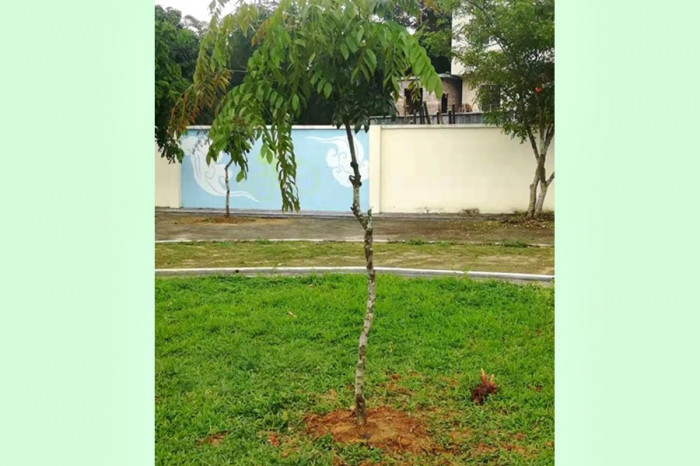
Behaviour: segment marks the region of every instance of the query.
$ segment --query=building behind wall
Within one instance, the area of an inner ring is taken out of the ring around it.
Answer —
[[[442,82],[444,95],[442,100],[437,99],[436,95],[428,93],[422,89],[418,101],[412,103],[408,85],[414,78],[402,81],[400,95],[396,104],[398,116],[412,115],[419,111],[419,107],[424,101],[427,105],[429,114],[433,115],[440,110],[443,114],[453,110],[457,113],[479,113],[490,110],[486,108],[481,108],[477,100],[477,90],[470,82],[470,72],[457,58],[452,57],[450,73],[440,73],[439,76]],[[458,28],[462,26],[469,20],[466,16],[456,15],[453,19],[453,27]],[[464,45],[464,41],[453,34],[452,41],[452,50],[457,49]],[[499,49],[496,44],[488,44],[487,49]]]
[[[396,104],[397,114],[401,116],[412,115],[419,112],[419,108],[424,101],[427,105],[428,113],[433,115],[440,110],[443,114],[453,111],[459,114],[480,113],[489,109],[481,107],[477,100],[477,89],[470,84],[470,72],[458,59],[452,57],[450,73],[440,73],[439,76],[442,82],[444,96],[439,100],[435,94],[427,93],[423,88],[417,101],[412,102],[409,88],[409,84],[414,78],[402,81],[400,94]],[[455,15],[452,24],[455,29],[462,26],[470,19],[462,15]],[[452,41],[452,50],[456,49],[464,45],[461,39],[453,34]],[[497,45],[489,44],[486,49],[496,49]],[[468,118],[465,122],[472,122]]]
[[[488,111],[488,108],[481,108],[477,100],[477,90],[470,82],[470,70],[465,67],[456,57],[453,57],[451,63],[451,74],[460,78],[461,82],[461,103],[464,108],[471,108],[471,111],[478,112]],[[465,25],[470,20],[468,16],[455,14],[452,21],[453,27],[453,31]],[[452,50],[459,49],[465,45],[464,40],[453,33],[452,38]],[[486,50],[501,50],[494,42],[489,44],[485,44]]]
[[[443,94],[442,99],[438,99],[435,94],[425,92],[421,87],[419,100],[413,100],[408,85],[414,78],[402,81],[400,94],[396,104],[397,108],[397,112],[399,116],[412,115],[418,111],[423,102],[427,105],[428,113],[432,115],[438,112],[446,113],[454,108],[457,112],[461,112],[465,111],[462,102],[462,78],[448,73],[441,73],[439,76],[441,80],[443,88]]]

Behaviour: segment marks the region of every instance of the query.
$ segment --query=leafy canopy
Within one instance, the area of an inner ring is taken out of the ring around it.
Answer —
[[[479,89],[478,96],[481,106],[487,106],[495,88],[500,95],[500,107],[485,113],[485,120],[489,123],[502,126],[505,132],[524,140],[528,137],[532,138],[533,130],[538,130],[541,135],[553,135],[554,127],[554,0],[464,0],[457,11],[472,17],[470,21],[458,31],[458,35],[466,42],[466,46],[457,49],[456,53],[469,71],[471,84]]]
[[[213,17],[208,31],[202,41],[194,79],[195,95],[187,105],[195,106],[213,103],[223,94],[209,134],[211,141],[207,158],[215,161],[219,153],[230,147],[232,134],[237,134],[251,142],[260,136],[262,140],[261,155],[269,162],[276,162],[284,210],[299,210],[296,182],[296,167],[291,136],[291,124],[309,103],[319,99],[330,104],[333,125],[352,127],[355,132],[368,129],[370,115],[394,115],[401,82],[409,68],[416,77],[415,85],[442,96],[442,85],[425,50],[403,26],[391,20],[382,19],[398,2],[407,10],[418,8],[415,1],[390,2],[379,0],[282,0],[272,14],[255,29],[259,11],[252,5],[240,4],[234,13],[220,17],[220,10],[227,1],[215,0]],[[231,53],[231,33],[238,28],[243,31],[256,30],[251,43],[257,47],[247,63],[247,72],[242,83],[228,92],[220,83],[230,75],[227,59]],[[246,154],[238,154],[235,163],[240,168],[239,179],[247,175]],[[173,132],[183,132],[187,120],[184,116],[173,125]]]

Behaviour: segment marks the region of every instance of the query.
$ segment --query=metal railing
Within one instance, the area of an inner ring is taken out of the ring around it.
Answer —
[[[397,115],[393,121],[391,117],[370,117],[370,124],[383,125],[409,125],[413,124],[418,125],[449,124],[484,124],[483,113],[481,112],[456,113],[448,112],[446,113],[425,115],[424,113],[414,112],[413,114],[407,115]]]

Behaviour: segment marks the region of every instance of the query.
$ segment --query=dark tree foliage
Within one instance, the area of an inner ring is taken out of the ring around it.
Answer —
[[[172,161],[179,159],[181,151],[176,141],[167,133],[172,109],[182,93],[192,83],[199,49],[199,34],[187,26],[193,24],[192,17],[183,23],[181,13],[177,10],[170,8],[164,9],[160,6],[155,6],[155,136],[159,149],[164,156]]]
[[[419,10],[408,10],[403,3],[397,2],[384,17],[389,20],[395,21],[412,31],[419,44],[426,50],[433,66],[438,73],[447,73],[451,72],[452,8],[454,2],[446,1],[440,2],[421,0]]]

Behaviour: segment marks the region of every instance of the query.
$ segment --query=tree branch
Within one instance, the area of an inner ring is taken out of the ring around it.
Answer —
[[[539,163],[539,152],[536,141],[532,132],[530,128],[528,128],[527,131],[527,135],[534,153],[536,159]]]
[[[546,132],[546,133],[544,149],[545,155],[551,142],[554,136],[554,125],[550,125]]]
[[[553,181],[555,176],[554,172],[552,172],[549,178],[546,180],[545,185],[547,188]]]

